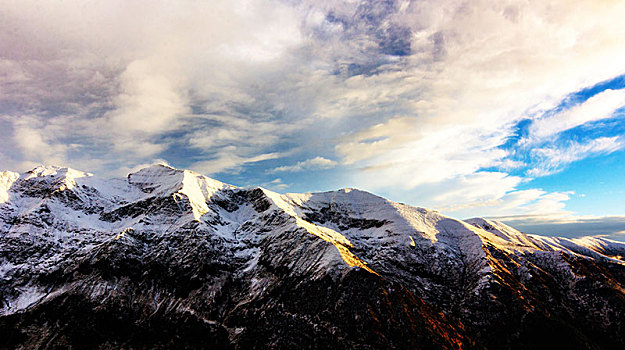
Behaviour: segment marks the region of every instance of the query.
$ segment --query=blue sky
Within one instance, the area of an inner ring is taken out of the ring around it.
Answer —
[[[180,168],[187,168],[236,185],[261,186],[280,192],[306,192],[357,186],[393,200],[439,210],[458,219],[476,216],[498,218],[528,232],[574,237],[587,234],[625,238],[625,47],[624,3],[616,1],[418,1],[314,1],[244,0],[199,2],[193,1],[92,1],[23,1],[0,4],[0,168],[23,171],[42,163],[69,166],[107,176],[119,176],[150,163],[163,161]]]

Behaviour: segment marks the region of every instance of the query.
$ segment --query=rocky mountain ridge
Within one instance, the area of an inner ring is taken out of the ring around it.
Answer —
[[[0,172],[0,328],[6,336],[0,343],[5,348],[45,348],[66,347],[89,348],[409,348],[542,348],[554,345],[578,348],[625,347],[625,244],[601,238],[565,239],[527,235],[501,223],[478,218],[460,221],[426,209],[407,206],[355,189],[310,194],[280,194],[261,188],[238,188],[188,171],[155,164],[120,179],[107,180],[69,168],[39,167],[23,174]]]

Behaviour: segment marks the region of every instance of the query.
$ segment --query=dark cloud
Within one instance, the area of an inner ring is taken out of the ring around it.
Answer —
[[[445,39],[444,34],[441,30],[431,35],[430,38],[433,47],[432,52],[433,59],[436,61],[439,61],[445,58],[447,53],[445,47]]]
[[[411,30],[409,28],[396,25],[380,31],[376,33],[379,40],[380,50],[383,54],[395,56],[408,56],[412,54],[411,45]]]
[[[335,70],[337,74],[342,74],[347,77],[358,75],[370,75],[378,73],[381,67],[390,64],[395,63],[397,58],[409,56],[413,53],[412,46],[412,31],[409,27],[397,22],[400,3],[396,1],[366,1],[359,4],[355,9],[339,12],[334,9],[326,10],[325,19],[328,23],[335,25],[339,30],[332,33],[339,36],[343,50],[338,50],[334,58],[337,63]],[[319,36],[327,39],[328,31]]]

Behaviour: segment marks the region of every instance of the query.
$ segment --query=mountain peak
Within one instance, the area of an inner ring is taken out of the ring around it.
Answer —
[[[218,334],[224,343],[243,348],[278,348],[310,345],[309,340],[326,341],[318,348],[354,348],[374,338],[374,348],[394,348],[412,338],[409,348],[418,348],[424,334],[431,334],[438,342],[430,342],[435,348],[459,348],[459,343],[438,347],[449,339],[464,339],[464,334],[490,348],[506,348],[501,339],[511,339],[508,348],[531,342],[536,329],[551,329],[559,339],[575,336],[586,346],[589,338],[601,348],[623,348],[622,291],[625,245],[600,239],[549,239],[525,234],[497,221],[479,218],[460,221],[429,210],[396,203],[364,191],[350,188],[322,193],[280,194],[261,188],[239,188],[164,164],[154,164],[118,179],[103,179],[65,167],[39,167],[23,175],[7,172],[0,174],[0,235],[4,252],[0,256],[0,333],[7,333],[25,349],[50,344],[65,347],[160,347],[126,342],[135,335],[119,330],[132,329],[143,335],[134,340],[163,337],[163,344],[172,345],[171,339],[206,339]],[[85,334],[100,342],[84,345]],[[96,325],[109,324],[111,319],[117,320],[110,330]],[[260,326],[282,324],[278,331]],[[283,339],[284,343],[274,343],[265,339]],[[173,329],[176,336],[162,335]],[[205,347],[199,342],[190,348]]]
[[[84,177],[93,176],[93,174],[86,172],[67,167],[56,166],[52,165],[39,165],[31,170],[26,172],[27,178],[38,177],[52,177],[57,178],[66,177],[77,178]]]

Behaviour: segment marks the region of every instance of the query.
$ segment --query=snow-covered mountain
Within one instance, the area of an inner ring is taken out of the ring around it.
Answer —
[[[0,347],[157,348],[495,348],[561,347],[592,348],[625,348],[625,244],[601,238],[564,239],[527,235],[501,223],[478,218],[460,221],[429,210],[396,203],[357,189],[307,194],[280,194],[261,188],[237,188],[192,172],[156,164],[119,179],[103,179],[74,169],[42,166],[23,174],[0,172],[0,331]]]

